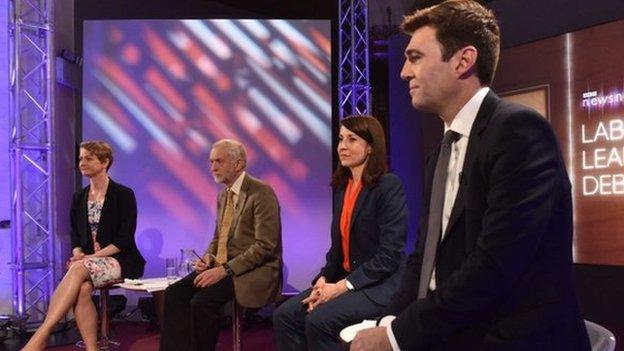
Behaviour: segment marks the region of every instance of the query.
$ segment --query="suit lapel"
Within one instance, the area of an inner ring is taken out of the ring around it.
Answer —
[[[481,135],[490,119],[494,110],[500,100],[494,93],[490,90],[484,99],[471,129],[465,157],[460,178],[460,182],[458,191],[448,223],[442,239],[442,245],[445,241],[452,228],[456,223],[465,209],[464,195],[467,187],[467,176],[476,155],[479,149]]]
[[[345,187],[342,187],[337,190],[335,195],[336,197],[335,208],[333,209],[334,213],[334,217],[339,217],[342,211],[343,205],[344,205],[344,201]]]
[[[85,238],[90,237],[88,222],[88,206],[87,208],[88,195],[90,190],[90,186],[87,186],[81,199],[79,206],[79,229],[81,237]],[[91,240],[87,240],[87,244],[91,242]]]
[[[340,219],[344,202],[345,187],[340,187],[335,191],[334,198],[334,203],[332,225],[332,231],[339,234]]]
[[[224,190],[219,193],[218,198],[218,204],[217,225],[218,229],[217,234],[219,232],[221,228],[221,224],[225,207],[226,195],[226,191]]]
[[[434,151],[429,154],[427,158],[425,169],[425,187],[424,192],[426,207],[425,209],[428,214],[430,203],[430,199],[432,190],[433,178],[437,161],[439,154],[440,149],[440,145],[438,144]]]
[[[243,212],[247,198],[247,194],[249,186],[249,182],[247,174],[245,175],[240,191],[238,195],[238,198],[235,209],[235,213],[232,225],[230,226],[229,236],[233,236],[234,230],[238,224],[240,219]]]
[[[115,193],[113,189],[115,185],[112,179],[109,179],[109,183],[104,197],[104,201],[100,216],[100,223],[108,223],[109,219],[112,215],[111,211],[113,211],[112,203],[114,200]],[[102,238],[99,238],[99,233],[102,232],[98,230],[97,240],[99,241]]]
[[[478,136],[471,136],[467,147],[466,154],[460,177],[460,182],[457,194],[454,202],[452,211],[443,236],[441,238],[443,244],[449,233],[465,209],[464,195],[466,186],[466,177],[463,171],[467,171],[472,163],[472,159],[474,156],[474,152],[478,149],[476,145],[478,144]]]
[[[354,222],[357,217],[361,211],[362,207],[370,193],[370,190],[366,187],[363,186],[358,197],[352,214],[350,223],[349,227],[352,228]],[[343,198],[344,200],[344,195]]]

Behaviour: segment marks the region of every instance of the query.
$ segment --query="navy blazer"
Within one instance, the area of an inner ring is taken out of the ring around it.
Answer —
[[[357,199],[351,219],[349,256],[352,272],[346,272],[343,268],[343,256],[341,235],[339,225],[342,211],[345,189],[345,185],[335,190],[333,197],[333,217],[331,231],[331,246],[326,256],[326,263],[317,277],[324,276],[328,282],[334,282],[345,278],[353,285],[356,290],[360,290],[376,303],[386,305],[399,285],[405,262],[404,248],[406,239],[408,212],[404,191],[401,181],[394,174],[386,173],[380,177],[378,184],[370,188],[363,187]]]
[[[426,232],[429,201],[437,156],[437,150],[427,159],[423,214],[420,221],[417,249],[411,256],[400,288],[385,312],[397,316],[391,326],[401,350],[590,350],[588,337],[578,308],[572,275],[572,213],[571,186],[555,135],[549,123],[536,112],[525,107],[500,100],[493,92],[489,92],[479,110],[471,130],[459,189],[444,237],[438,248],[436,260],[436,289],[424,299],[416,301]]]
[[[98,228],[97,239],[102,249],[112,243],[121,251],[113,256],[120,264],[123,277],[133,279],[141,277],[144,271],[145,261],[138,249],[134,239],[137,217],[137,207],[134,192],[129,188],[115,182],[111,179],[108,186]],[[94,254],[93,242],[88,222],[87,204],[90,185],[74,194],[70,212],[72,248],[81,247],[85,254]]]

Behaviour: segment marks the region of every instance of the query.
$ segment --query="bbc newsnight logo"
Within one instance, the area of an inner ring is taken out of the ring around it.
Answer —
[[[596,107],[600,108],[601,107],[607,106],[611,107],[621,105],[619,104],[624,104],[624,92],[615,90],[605,95],[599,95],[597,91],[590,91],[582,93],[582,107],[590,109]]]

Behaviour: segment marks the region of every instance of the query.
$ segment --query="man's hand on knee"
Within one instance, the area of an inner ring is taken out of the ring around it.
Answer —
[[[194,280],[194,284],[196,287],[203,288],[210,286],[216,283],[227,276],[225,269],[221,266],[209,269],[202,272],[197,275]]]

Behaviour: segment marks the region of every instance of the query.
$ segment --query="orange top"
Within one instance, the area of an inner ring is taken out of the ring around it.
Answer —
[[[347,272],[351,271],[349,254],[350,240],[350,228],[351,220],[355,204],[362,188],[362,181],[355,183],[350,177],[345,192],[340,220],[340,229],[342,241],[343,261],[343,267]]]

